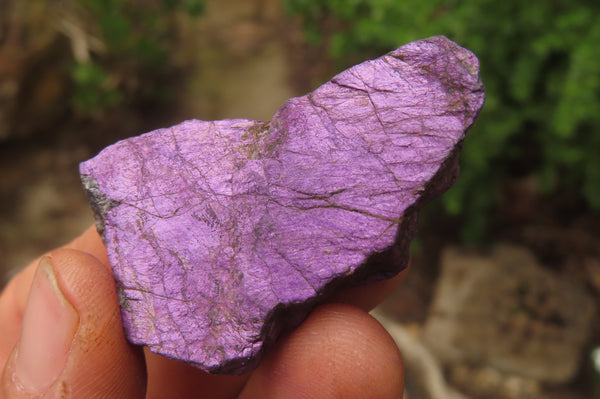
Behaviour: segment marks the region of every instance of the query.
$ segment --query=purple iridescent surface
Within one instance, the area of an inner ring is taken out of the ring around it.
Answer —
[[[444,192],[453,182],[458,174],[457,158],[463,138],[483,105],[484,95],[475,55],[442,36],[410,43],[384,56],[349,68],[310,94],[287,101],[269,122],[236,119],[206,122],[194,120],[118,142],[79,166],[117,281],[125,331],[130,342],[146,345],[154,352],[191,363],[208,372],[236,374],[250,370],[281,333],[297,326],[313,307],[337,289],[391,277],[407,266],[409,242],[415,234],[418,209],[428,200]]]

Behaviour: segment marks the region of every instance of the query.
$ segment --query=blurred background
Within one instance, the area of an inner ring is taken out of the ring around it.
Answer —
[[[600,3],[592,0],[515,1],[460,0],[0,0],[0,286],[36,255],[69,241],[94,221],[80,186],[77,165],[114,141],[189,119],[249,118],[267,120],[287,98],[309,92],[346,67],[380,55],[412,40],[442,33],[478,55],[487,95],[486,106],[467,138],[461,158],[461,174],[455,186],[423,211],[419,236],[413,244],[413,259],[408,281],[376,312],[406,354],[407,398],[600,398],[600,330],[598,324],[600,281]]]

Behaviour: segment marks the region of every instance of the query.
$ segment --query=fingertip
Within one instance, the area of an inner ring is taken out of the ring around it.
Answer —
[[[393,340],[381,325],[367,313],[358,308],[343,304],[328,304],[317,308],[300,327],[281,341],[276,349],[268,355],[250,379],[240,398],[398,398],[402,396],[403,388],[403,370],[400,354]]]

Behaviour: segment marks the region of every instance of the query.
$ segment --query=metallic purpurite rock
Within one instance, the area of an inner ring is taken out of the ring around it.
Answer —
[[[193,120],[118,142],[79,166],[117,282],[126,337],[133,343],[148,346],[151,351],[192,364],[211,373],[239,374],[251,370],[279,336],[297,326],[317,304],[339,289],[392,277],[408,265],[408,246],[416,231],[417,213],[423,204],[448,188],[458,175],[457,157],[464,137],[483,105],[484,95],[475,55],[444,37],[434,37],[408,44],[380,58],[354,66],[305,96],[289,99],[268,122],[236,119],[215,121]]]

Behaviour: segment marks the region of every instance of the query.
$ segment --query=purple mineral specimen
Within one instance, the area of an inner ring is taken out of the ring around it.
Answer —
[[[384,56],[349,68],[310,94],[288,100],[268,123],[250,120],[190,121],[118,142],[79,166],[117,282],[125,331],[131,343],[147,345],[153,352],[191,363],[208,372],[238,374],[254,368],[267,347],[284,332],[298,325],[312,308],[336,289],[391,277],[407,266],[409,242],[415,234],[418,209],[428,200],[446,190],[457,177],[457,159],[462,141],[484,103],[484,90],[478,75],[478,61],[473,54],[442,36],[410,43]]]

